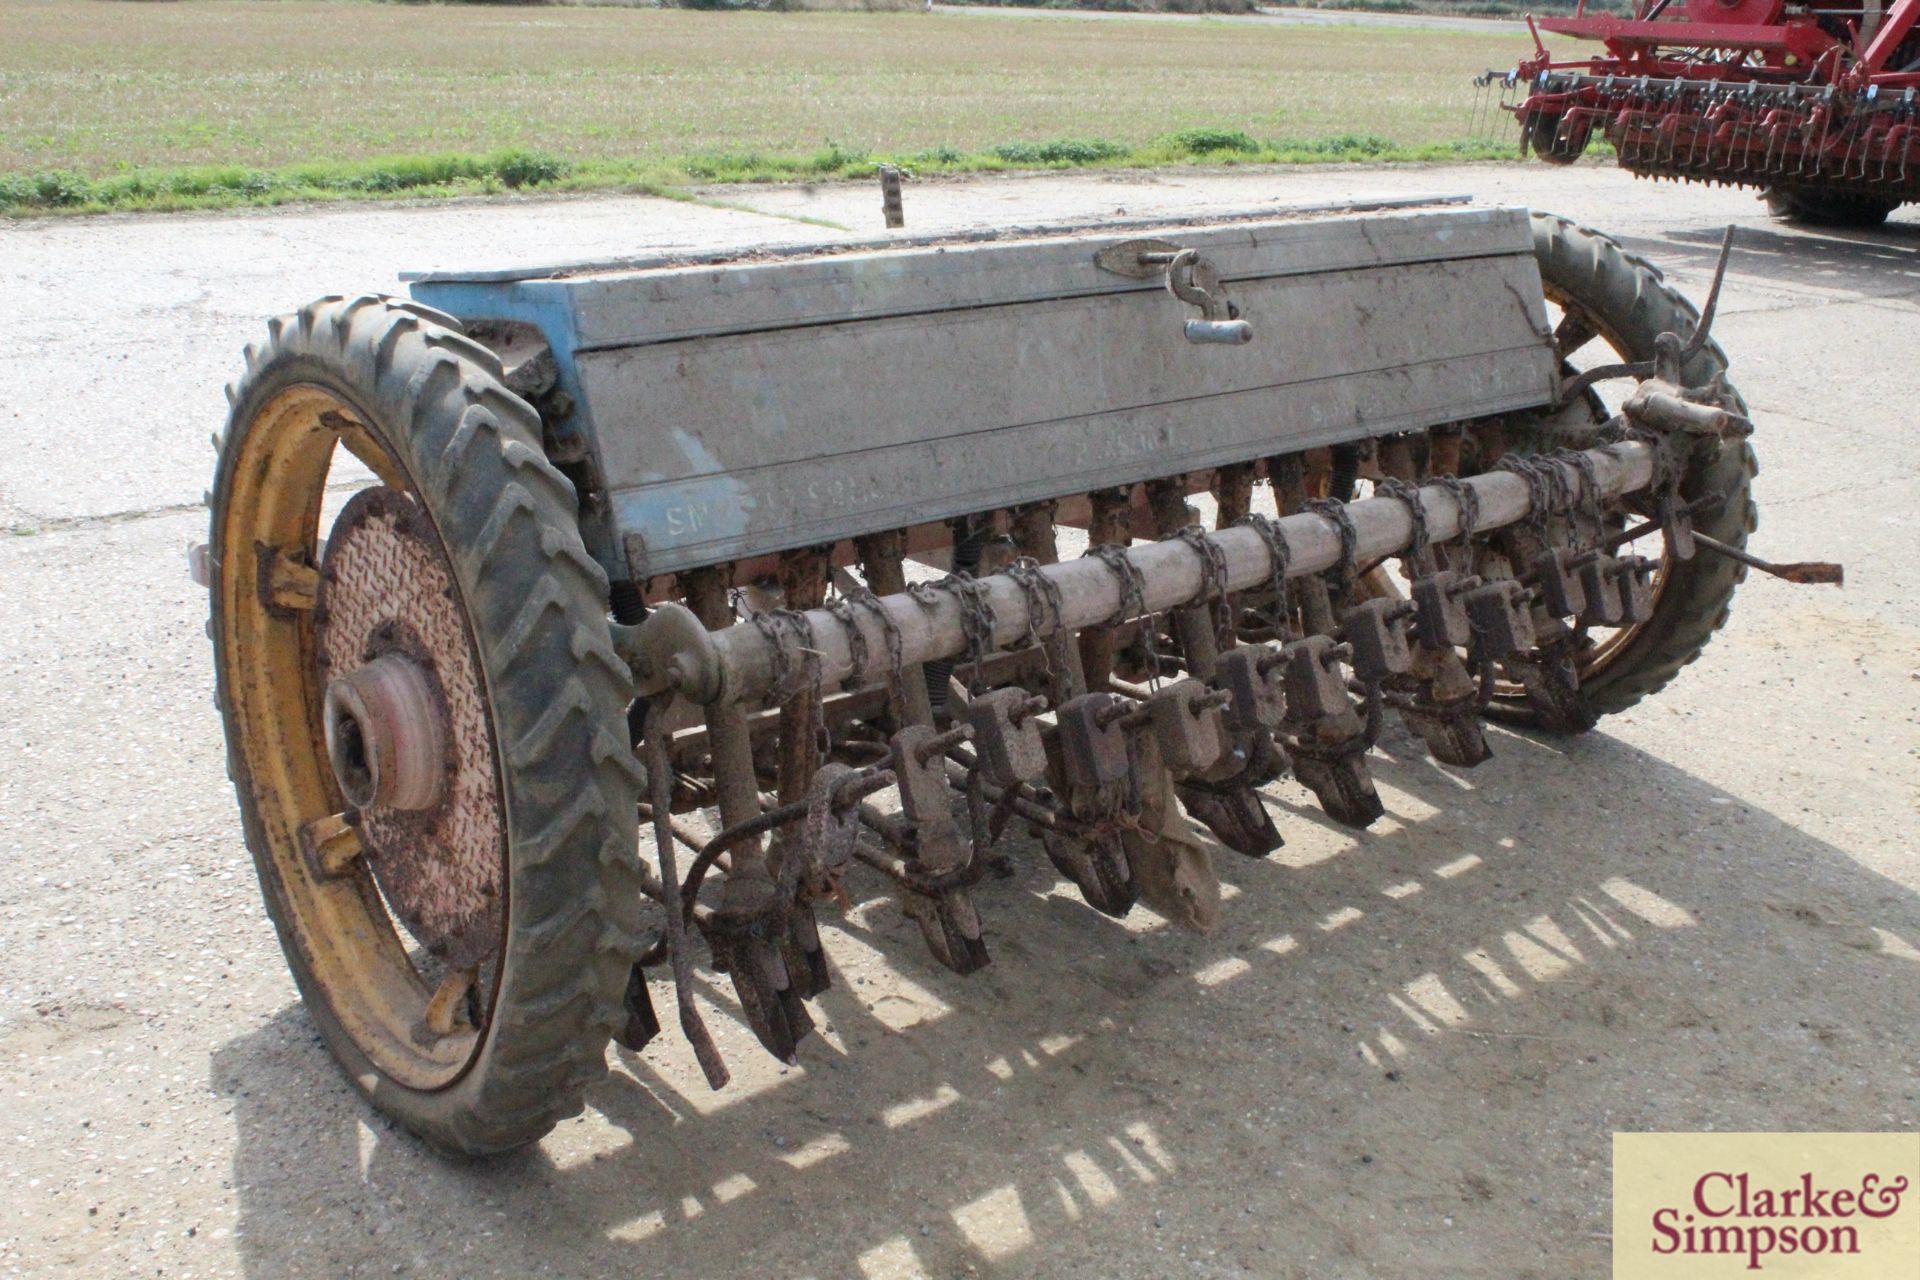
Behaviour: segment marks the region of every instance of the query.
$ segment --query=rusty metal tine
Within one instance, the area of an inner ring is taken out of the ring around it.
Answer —
[[[1703,547],[1765,573],[1793,583],[1844,586],[1844,566],[1829,562],[1799,562],[1780,564],[1766,561],[1743,550],[1722,542],[1696,530],[1692,535],[1696,543]]]
[[[792,692],[780,710],[778,798],[781,804],[796,802],[806,795],[821,755],[819,689],[805,684]],[[832,549],[817,547],[783,553],[780,559],[780,575],[785,609],[803,612],[821,606],[825,601]]]
[[[644,735],[650,799],[666,920],[665,927],[682,1032],[692,1046],[708,1085],[715,1090],[726,1087],[731,1075],[702,1019],[693,996],[691,968],[670,815],[673,773],[665,743],[668,735],[661,702],[649,708]]]
[[[1714,320],[1737,226],[1730,223],[1725,232],[1710,290],[1691,338],[1680,354],[1683,365],[1705,347]]]

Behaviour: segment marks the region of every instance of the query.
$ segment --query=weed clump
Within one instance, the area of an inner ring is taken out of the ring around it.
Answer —
[[[225,166],[117,173],[93,179],[62,171],[0,176],[0,211],[16,212],[121,208],[185,208],[364,195],[449,194],[465,191],[532,188],[557,184],[573,172],[571,163],[545,153],[516,149],[480,156],[447,155],[394,157],[364,162],[296,165],[277,171]]]
[[[1094,164],[1123,158],[1131,153],[1131,148],[1119,143],[1096,139],[1061,139],[1045,142],[1019,142],[1003,144],[991,148],[990,154],[1009,164],[1020,165],[1055,166]]]
[[[1276,143],[1276,150],[1293,154],[1346,160],[1383,158],[1396,150],[1395,144],[1388,139],[1375,135],[1350,133],[1323,138]]]
[[[1250,155],[1261,151],[1261,144],[1244,131],[1218,128],[1192,128],[1170,135],[1166,140],[1173,150],[1187,155],[1208,156],[1224,153]]]
[[[90,184],[78,175],[60,171],[0,176],[0,207],[19,207],[57,209],[77,207],[87,203]]]

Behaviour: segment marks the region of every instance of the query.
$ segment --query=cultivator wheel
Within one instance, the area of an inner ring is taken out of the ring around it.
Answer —
[[[439,1146],[475,1154],[526,1143],[578,1108],[581,1089],[598,1074],[637,950],[641,894],[633,817],[638,771],[625,736],[629,675],[608,644],[605,577],[580,547],[574,489],[544,458],[536,413],[504,387],[499,359],[463,336],[452,319],[411,303],[367,297],[323,300],[276,322],[235,386],[212,499],[212,638],[232,776],[270,913],[308,1008],[349,1077],[382,1108]],[[376,477],[323,528],[345,453]]]
[[[1882,225],[1901,201],[1847,192],[1798,190],[1789,188],[1769,188],[1764,194],[1770,215],[1779,221],[1808,226],[1867,229]]]
[[[1573,164],[1581,157],[1590,141],[1592,129],[1590,122],[1578,118],[1569,121],[1565,116],[1548,112],[1534,112],[1523,117],[1520,124],[1523,146],[1531,150],[1536,157],[1548,163],[1563,166]]]
[[[1699,324],[1698,308],[1664,282],[1658,269],[1603,235],[1555,215],[1533,214],[1535,250],[1548,300],[1556,312],[1556,347],[1563,361],[1583,369],[1611,361],[1651,361],[1661,334],[1691,335]],[[1678,559],[1670,543],[1663,542],[1653,577],[1653,615],[1643,623],[1616,628],[1580,627],[1573,640],[1580,693],[1596,714],[1621,711],[1661,688],[1698,655],[1728,617],[1732,593],[1747,571],[1736,559],[1717,554]],[[1740,439],[1715,448],[1694,450],[1678,482],[1678,499],[1693,506],[1689,516],[1695,528],[1730,546],[1742,549],[1758,521],[1749,486],[1757,465],[1751,445]],[[1704,386],[1719,380],[1729,406],[1744,414],[1745,404],[1725,381],[1727,358],[1717,342],[1707,341],[1683,369],[1687,385]],[[1614,409],[1597,394],[1590,394],[1552,421],[1556,430],[1604,422]],[[1616,531],[1634,519],[1659,519],[1641,498],[1615,505],[1606,518]],[[1562,443],[1541,432],[1515,432],[1507,447],[1521,453]],[[1528,705],[1510,692],[1500,700],[1511,709]],[[1539,724],[1543,717],[1530,710],[1525,715]]]

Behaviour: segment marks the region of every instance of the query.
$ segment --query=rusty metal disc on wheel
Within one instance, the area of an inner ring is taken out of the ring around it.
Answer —
[[[378,485],[352,497],[334,524],[323,556],[316,621],[319,673],[328,686],[330,741],[336,695],[344,688],[354,709],[366,715],[354,690],[365,689],[366,701],[397,721],[380,730],[400,740],[413,778],[396,801],[390,785],[361,794],[343,778],[371,870],[393,916],[430,952],[456,970],[477,965],[497,949],[501,933],[504,889],[504,833],[493,737],[478,665],[448,565],[430,523],[412,498],[397,489]],[[393,685],[380,677],[401,671],[398,696],[377,699]],[[345,756],[370,751],[356,736]]]

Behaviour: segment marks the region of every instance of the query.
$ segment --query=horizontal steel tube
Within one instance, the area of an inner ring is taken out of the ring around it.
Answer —
[[[930,605],[904,593],[878,601],[899,630],[902,661],[908,665],[969,656],[959,599],[943,591]],[[1158,613],[1195,601],[1204,591],[1203,567],[1195,549],[1178,538],[1131,547],[1126,554],[1139,572],[1146,613]],[[720,698],[758,704],[773,690],[776,663],[768,636],[753,624],[743,622],[712,635],[721,668]],[[1069,631],[1113,621],[1122,604],[1120,582],[1100,559],[1084,557],[1040,569],[1058,588],[1065,626]],[[1414,530],[1406,504],[1394,498],[1369,498],[1347,506],[1358,536],[1356,558],[1365,562],[1396,554],[1408,545]],[[1303,512],[1279,521],[1291,554],[1290,577],[1334,568],[1340,557],[1339,532],[1331,520]],[[1228,590],[1239,591],[1270,581],[1272,565],[1264,540],[1251,528],[1235,527],[1208,533],[1224,557]],[[1515,523],[1529,514],[1530,498],[1526,481],[1515,473],[1496,471],[1466,479],[1479,497],[1480,531]],[[1609,495],[1636,490],[1651,481],[1654,453],[1645,443],[1629,442],[1588,450],[1601,486]],[[979,580],[980,592],[993,611],[995,648],[1025,641],[1029,634],[1028,597],[1014,578],[999,573]],[[849,641],[843,625],[832,613],[819,608],[806,613],[818,653],[823,686],[834,688],[852,675]],[[1421,491],[1430,536],[1437,542],[1456,536],[1460,527],[1458,503],[1445,488],[1427,485]],[[879,676],[889,650],[883,628],[868,609],[853,610],[869,659],[868,679]],[[1561,463],[1572,486],[1581,483],[1577,471]],[[1041,618],[1039,632],[1048,635],[1051,619]],[[800,670],[800,655],[789,656],[793,670]]]

